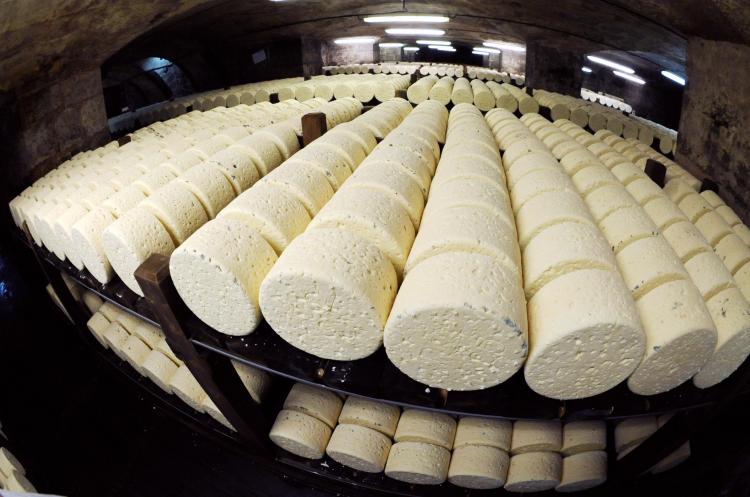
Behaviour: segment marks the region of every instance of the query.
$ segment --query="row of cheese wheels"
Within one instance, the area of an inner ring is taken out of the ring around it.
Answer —
[[[86,325],[99,343],[106,349],[110,350],[139,373],[149,379],[167,394],[174,394],[193,409],[209,415],[226,426],[233,429],[231,425],[207,394],[185,364],[177,357],[167,343],[161,329],[125,311],[108,301],[104,302],[92,292],[84,291],[78,296],[92,314]],[[271,379],[267,373],[236,362],[231,362],[248,392],[255,402],[261,403],[270,387]]]
[[[456,77],[460,78],[465,76],[464,71],[464,66],[455,64],[427,64],[419,66],[419,74],[423,76],[427,76],[429,75],[441,77],[445,76]]]
[[[672,417],[671,413],[658,416],[645,416],[623,420],[615,426],[614,435],[615,447],[618,460],[631,452],[668,422]],[[691,454],[689,439],[665,458],[648,470],[653,474],[658,474],[673,468],[688,459]]]
[[[26,493],[32,493],[36,492],[34,485],[30,482],[26,475],[26,471],[24,467],[20,462],[7,447],[0,447],[0,489],[11,492]]]
[[[451,102],[455,105],[462,103],[472,103],[484,112],[494,108],[504,108],[514,113],[518,108],[522,113],[535,112],[539,111],[537,101],[522,90],[508,83],[499,84],[493,81],[485,83],[478,79],[469,80],[465,78],[454,78],[447,76],[441,78],[431,75],[419,79],[408,88],[407,95],[409,101],[417,104],[427,99],[435,100],[445,105]]]
[[[412,74],[418,71],[422,64],[420,63],[398,62],[387,62],[383,63],[362,63],[339,65],[322,66],[322,70],[332,75],[337,75],[366,74],[371,72],[375,74]]]
[[[314,98],[321,98],[327,101],[334,99],[355,98],[364,104],[375,99],[381,103],[396,97],[396,91],[406,89],[409,85],[409,77],[398,75],[374,74],[359,75],[316,76],[309,80],[294,83],[288,86],[281,87],[278,92],[279,100],[295,99],[299,101],[304,101]]]
[[[385,169],[374,170],[365,166],[367,156],[385,159],[398,153],[396,149],[387,145],[376,146],[377,139],[389,134],[412,109],[403,99],[395,99],[378,106],[347,124],[331,130],[292,156],[270,175],[228,205],[218,218],[199,230],[173,254],[170,260],[171,275],[179,294],[191,310],[203,321],[219,331],[232,335],[244,335],[253,331],[260,321],[259,288],[270,269],[278,264],[276,259],[293,249],[302,231],[312,231],[315,223],[320,223],[319,228],[333,228],[347,221],[337,218],[338,206],[346,203],[360,205],[371,216],[384,218],[382,210],[397,205],[400,199],[385,195],[381,205],[368,205],[359,199],[373,190],[387,190],[389,184],[401,189],[405,181]],[[277,330],[283,337],[287,327],[280,324],[285,319],[294,318],[295,297],[280,304],[279,311],[288,312],[288,318],[278,316]],[[414,230],[412,217],[418,221],[422,207],[416,203],[412,209],[399,212],[406,229]],[[423,196],[417,186],[410,190],[408,183],[403,191],[403,202]],[[308,261],[314,256],[303,252],[301,260]],[[399,246],[390,246],[396,254]],[[214,292],[206,292],[207,288],[217,288]]]
[[[462,417],[457,421],[449,415],[415,409],[402,410],[397,406],[350,396],[343,401],[336,393],[302,384],[295,384],[289,393],[269,435],[272,441],[284,449],[304,458],[319,459],[326,454],[336,462],[359,471],[385,474],[393,479],[414,484],[436,485],[448,481],[456,486],[474,489],[492,489],[504,487],[508,491],[529,492],[556,489],[562,492],[581,491],[605,482],[607,473],[606,426],[603,421],[581,421],[562,424],[558,421],[511,421],[474,417]]]

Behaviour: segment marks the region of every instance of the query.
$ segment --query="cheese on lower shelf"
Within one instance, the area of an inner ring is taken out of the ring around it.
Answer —
[[[116,322],[111,322],[103,332],[104,339],[111,350],[119,357],[125,360],[121,350],[129,336],[129,335],[123,326]]]
[[[683,265],[669,244],[662,236],[658,234],[637,240],[627,246],[617,253],[616,258],[624,280],[636,300],[662,285],[668,282],[678,280],[688,280],[689,277]]]
[[[98,312],[94,312],[91,318],[88,320],[87,325],[88,328],[92,333],[100,344],[106,348],[110,347],[109,346],[104,336],[104,333],[110,322],[104,315]]]
[[[454,444],[454,449],[468,445],[485,445],[501,449],[506,452],[510,450],[512,431],[512,424],[510,421],[491,418],[471,417],[462,417],[458,422]]]
[[[644,354],[645,336],[632,298],[620,275],[614,271],[587,269],[569,273],[554,280],[540,289],[528,303],[530,351],[524,368],[526,381],[533,390],[548,397],[559,399],[585,398],[608,390],[624,380],[635,368]]]
[[[512,441],[510,453],[514,455],[522,453],[548,451],[559,452],[562,445],[562,426],[559,420],[554,420],[545,421],[539,420],[518,420],[513,423]]]
[[[493,447],[484,445],[466,445],[454,449],[448,473],[448,481],[459,487],[475,489],[493,489],[502,487],[505,483],[509,464],[509,457],[506,451]]]
[[[687,221],[676,223],[670,226],[663,231],[663,235],[683,263],[687,263],[691,258],[700,253],[712,251],[712,249],[703,236],[691,222]]]
[[[559,485],[555,486],[555,490],[559,492],[576,492],[586,490],[603,484],[607,478],[607,453],[601,450],[591,451],[583,452],[565,457],[562,462],[562,477]]]
[[[99,296],[92,292],[83,292],[82,300],[87,309],[93,314],[98,311],[103,304],[102,300]]]
[[[195,410],[201,412],[205,410],[202,404],[206,397],[206,393],[186,365],[182,364],[175,372],[169,381],[169,385],[173,393]]]
[[[102,207],[98,207],[86,214],[72,226],[72,238],[73,244],[76,248],[77,256],[83,263],[86,268],[96,280],[103,284],[109,283],[114,273],[112,267],[104,251],[101,240],[102,233],[115,219],[111,212]]]
[[[584,223],[594,226],[591,215],[578,194],[572,191],[565,191],[561,192],[546,192],[527,202],[516,214],[516,224],[518,231],[518,238],[521,248],[524,249],[532,239],[544,229],[557,224],[568,222]]]
[[[283,410],[278,414],[269,434],[270,439],[278,446],[298,456],[309,459],[321,459],[325,452],[326,447],[331,437],[331,428],[320,420],[306,414],[297,411]]]
[[[145,199],[140,205],[150,211],[164,226],[176,245],[183,243],[194,231],[207,222],[209,218],[197,197],[182,184],[174,181],[157,190],[154,194]]]
[[[651,468],[650,472],[653,474],[659,474],[675,467],[689,458],[691,454],[690,443],[688,440],[676,450]]]
[[[350,424],[362,426],[381,432],[389,437],[394,436],[401,413],[401,409],[397,406],[374,401],[367,399],[351,396],[346,399],[338,419],[338,422],[342,424]]]
[[[338,424],[334,430],[326,449],[326,453],[333,459],[344,466],[369,473],[379,473],[383,471],[392,445],[391,439],[378,431],[362,426],[350,424]]]
[[[391,478],[408,483],[428,485],[437,485],[443,483],[447,478],[451,456],[451,452],[443,447],[426,443],[406,441],[408,442],[399,442],[392,445],[385,468],[385,475]]]
[[[342,408],[342,400],[337,394],[329,390],[314,387],[300,383],[296,383],[290,391],[285,400],[283,408],[289,410],[294,410],[299,411],[316,418],[322,421],[332,428],[336,427],[335,426]]]
[[[416,409],[405,409],[400,418],[394,437],[395,442],[419,442],[426,443],[442,447],[449,450],[453,447],[453,443],[456,431],[456,421],[450,416],[446,414]]]
[[[122,352],[127,361],[141,374],[145,376],[145,373],[141,366],[146,357],[149,353],[151,351],[147,345],[136,336],[130,335],[123,344],[122,348]]]
[[[235,336],[248,334],[255,330],[262,318],[258,301],[260,285],[277,259],[276,253],[261,235],[243,218],[221,217],[206,224],[197,231],[173,253],[170,259],[170,273],[176,289],[187,306],[199,319],[221,333]]]
[[[460,390],[475,390],[497,385],[510,377],[522,366],[527,350],[527,322],[524,296],[520,285],[518,273],[486,256],[464,252],[446,252],[426,259],[409,271],[398,293],[385,328],[384,344],[389,358],[400,370],[412,378],[433,387]]]
[[[615,448],[618,454],[623,453],[630,450],[641,443],[647,438],[657,431],[658,427],[657,418],[654,416],[639,416],[641,417],[629,418],[616,424],[614,432]]]
[[[562,460],[560,454],[553,452],[530,452],[512,456],[510,460],[507,479],[504,487],[506,491],[523,493],[536,492],[553,489],[560,483],[562,475]]]
[[[167,356],[157,350],[151,350],[143,359],[140,365],[141,369],[146,376],[164,391],[168,393],[172,392],[170,381],[176,372],[178,368]]]
[[[74,244],[72,236],[72,230],[75,223],[88,213],[88,209],[80,205],[75,205],[71,207],[62,215],[54,221],[54,227],[55,235],[62,245],[63,250],[67,259],[79,270],[84,269],[84,264],[79,252]]]
[[[232,360],[232,365],[239,377],[245,388],[256,403],[260,404],[265,396],[271,385],[272,381],[270,375],[265,371],[252,367],[240,362]]]

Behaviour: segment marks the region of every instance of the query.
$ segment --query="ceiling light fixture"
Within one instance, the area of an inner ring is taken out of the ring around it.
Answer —
[[[685,86],[686,82],[686,79],[676,74],[669,71],[663,70],[662,72],[661,70],[661,75],[683,86]]]
[[[445,30],[435,29],[413,28],[389,28],[384,31],[390,35],[415,36],[441,36],[445,34]]]
[[[587,59],[595,63],[606,66],[624,73],[631,74],[635,74],[635,70],[631,68],[615,62],[596,56],[588,55]]]
[[[645,84],[645,80],[641,79],[641,78],[628,73],[622,72],[614,69],[613,73],[617,76],[628,80],[641,85]]]
[[[472,54],[485,56],[489,56],[490,54],[486,52],[475,50],[474,51],[473,49]]]
[[[383,16],[371,16],[363,18],[364,22],[371,23],[444,23],[449,21],[449,18],[445,16],[427,15],[387,15]]]
[[[473,50],[476,51],[480,52],[497,54],[501,53],[501,50],[495,48],[479,47],[474,47]]]
[[[420,45],[439,45],[450,46],[451,42],[449,41],[435,40],[417,40],[416,43]]]
[[[388,42],[386,43],[379,43],[379,47],[386,48],[395,48],[402,47],[406,44],[402,43],[394,42]]]
[[[495,48],[500,50],[504,50],[518,52],[526,52],[526,47],[522,44],[506,42],[498,41],[489,41],[487,42],[483,42],[483,46],[486,47]]]
[[[583,66],[582,69],[582,71],[587,73],[591,73],[593,72],[591,68],[586,66]]]
[[[420,50],[420,48],[415,46],[407,46],[403,48],[404,51],[409,52],[415,52]]]
[[[374,43],[377,39],[376,37],[364,36],[358,37],[351,37],[335,39],[334,43],[342,45],[351,44],[361,44]]]
[[[427,47],[429,48],[441,51],[454,52],[456,51],[456,49],[450,46],[436,45],[431,45]]]

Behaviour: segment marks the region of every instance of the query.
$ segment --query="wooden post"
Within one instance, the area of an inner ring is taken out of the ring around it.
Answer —
[[[273,104],[278,103],[280,102],[278,93],[271,93],[269,96],[269,102]]]
[[[405,89],[397,89],[395,93],[396,98],[402,98],[406,100],[408,100],[407,94],[407,90]]]
[[[708,190],[712,191],[718,194],[719,192],[719,186],[713,179],[709,178],[704,178],[701,184],[700,188],[700,192],[702,192]]]
[[[211,399],[235,429],[241,438],[257,449],[267,449],[266,435],[271,426],[258,406],[251,398],[229,360],[217,357],[206,359],[197,350],[190,340],[183,324],[189,311],[177,293],[169,273],[169,258],[155,253],[135,271],[135,276],[163,330],[167,342],[177,356],[182,360]]]
[[[316,139],[323,135],[327,130],[327,122],[325,114],[320,112],[314,112],[303,115],[301,119],[303,135],[303,145],[306,146]]]
[[[659,187],[663,188],[665,184],[666,172],[666,167],[661,163],[652,159],[648,159],[645,168],[645,172]]]

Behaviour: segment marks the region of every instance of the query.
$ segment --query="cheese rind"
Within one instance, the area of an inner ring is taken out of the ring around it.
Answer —
[[[513,423],[513,430],[511,448],[510,452],[514,455],[524,453],[546,451],[559,452],[562,445],[562,426],[559,420],[518,420]]]
[[[595,220],[599,222],[615,211],[639,206],[636,201],[621,184],[615,185],[607,185],[592,192],[585,196],[585,202]]]
[[[169,385],[173,393],[195,410],[200,412],[204,412],[203,400],[208,396],[186,365],[182,364],[177,369],[170,379]]]
[[[447,478],[451,455],[450,451],[443,447],[427,443],[413,442],[397,442],[391,448],[385,468],[385,476],[408,483],[432,485],[442,484]]]
[[[296,383],[290,391],[285,400],[283,409],[299,411],[316,418],[322,421],[332,428],[334,428],[342,408],[343,403],[340,397],[332,391],[321,388],[314,387],[300,383]]]
[[[249,188],[260,179],[261,175],[254,163],[252,156],[246,148],[238,146],[231,146],[210,157],[205,163],[216,168],[229,180],[236,196]]]
[[[454,449],[448,473],[448,481],[457,486],[474,489],[493,489],[502,487],[505,483],[509,464],[509,457],[506,451],[493,447],[484,445],[466,445]]]
[[[606,449],[607,439],[607,431],[605,422],[600,420],[587,420],[585,421],[576,421],[566,422],[563,426],[563,434],[561,452],[564,456],[568,456],[589,451],[602,451]]]
[[[724,237],[713,248],[733,275],[744,265],[750,261],[750,249],[736,234],[732,233]]]
[[[460,419],[458,423],[454,443],[454,449],[469,445],[485,445],[497,448],[507,452],[510,450],[512,431],[512,425],[511,421],[490,418],[472,417],[467,416]]]
[[[559,492],[574,492],[586,490],[603,484],[607,478],[607,453],[602,450],[592,451],[583,452],[565,457],[562,463],[562,477],[559,485],[555,486],[555,490]]]
[[[716,246],[721,239],[729,234],[734,233],[732,229],[717,212],[706,212],[699,220],[694,223],[696,228],[699,230],[711,246]]]
[[[111,212],[102,207],[98,207],[86,214],[73,225],[72,232],[72,243],[76,248],[77,256],[83,263],[86,268],[99,283],[106,284],[111,280],[114,272],[102,245],[101,238],[104,231],[115,219]]]
[[[391,404],[387,404],[353,396],[349,396],[346,400],[337,421],[342,424],[351,424],[363,426],[380,432],[390,437],[394,437],[401,411],[399,407]]]
[[[553,452],[529,452],[512,456],[510,460],[507,478],[504,488],[509,492],[538,492],[555,488],[560,482],[562,474],[562,460],[560,454]]]
[[[616,258],[621,273],[626,284],[636,300],[663,284],[670,281],[690,279],[687,272],[679,259],[668,243],[662,236],[657,234],[633,242],[617,253]]]
[[[104,337],[104,333],[110,322],[104,315],[98,312],[94,312],[91,318],[87,322],[87,327],[92,333],[100,344],[106,348],[110,347]]]
[[[578,194],[572,191],[546,192],[527,202],[523,207],[516,211],[516,222],[519,244],[523,250],[534,237],[546,228],[553,225],[568,222],[574,222],[588,224],[594,227],[593,218]]]
[[[361,471],[372,473],[379,473],[384,470],[392,444],[391,439],[378,431],[362,426],[350,424],[338,424],[334,430],[326,449],[326,453],[333,459],[343,465]]]
[[[683,263],[687,263],[691,258],[700,253],[712,251],[712,249],[703,236],[692,223],[685,221],[673,224],[663,231],[663,235]]]
[[[696,285],[704,300],[708,300],[721,291],[736,286],[731,274],[716,254],[709,252],[705,252],[696,255],[685,263],[685,268],[694,284]]]
[[[210,219],[215,218],[219,211],[232,201],[236,195],[233,187],[229,181],[222,172],[208,163],[205,162],[192,167],[184,173],[177,177],[177,181],[186,186],[188,190],[196,196]]]
[[[175,245],[183,243],[194,231],[207,222],[209,218],[197,197],[182,184],[177,182],[171,182],[165,186],[160,188],[138,205],[149,210],[164,226],[169,233]]]
[[[269,435],[270,439],[278,446],[298,456],[309,459],[319,459],[323,457],[327,445],[331,437],[331,428],[321,421],[311,416],[297,411],[281,410],[277,416]]]
[[[178,367],[166,356],[157,350],[151,350],[143,359],[140,365],[144,374],[163,390],[168,393],[172,393],[172,388],[170,384],[170,380],[176,372]]]
[[[658,428],[657,419],[655,416],[639,416],[641,417],[629,418],[618,423],[615,427],[614,433],[615,449],[618,454],[626,451],[638,445],[651,435],[656,432]]]
[[[446,414],[416,409],[405,409],[400,418],[394,437],[395,442],[419,442],[426,443],[442,447],[449,450],[453,447],[457,424],[454,419]]]

